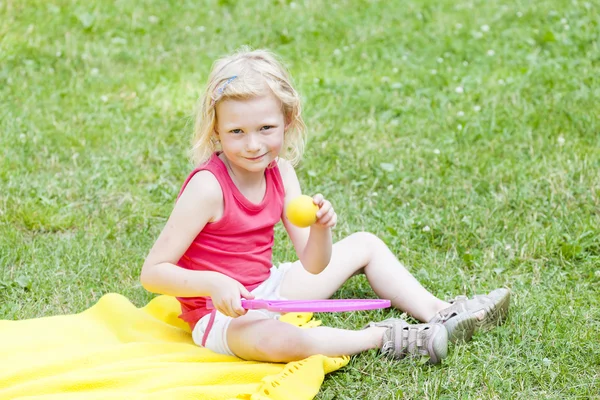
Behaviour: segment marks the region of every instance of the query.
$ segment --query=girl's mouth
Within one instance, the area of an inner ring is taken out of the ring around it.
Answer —
[[[251,161],[255,161],[259,160],[265,156],[267,154],[263,154],[257,157],[251,158],[246,158]]]

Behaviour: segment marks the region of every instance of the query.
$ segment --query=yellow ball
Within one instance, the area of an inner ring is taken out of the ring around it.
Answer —
[[[312,197],[305,195],[300,195],[289,202],[286,211],[286,216],[291,223],[299,227],[307,227],[315,223],[317,219],[316,214],[319,208],[313,201]]]

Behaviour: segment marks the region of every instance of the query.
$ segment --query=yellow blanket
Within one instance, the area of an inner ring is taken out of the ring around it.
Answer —
[[[80,314],[49,317],[19,321],[0,321],[0,399],[70,400],[75,399],[242,399],[262,400],[271,399],[312,399],[317,393],[326,373],[339,369],[348,363],[348,358],[333,358],[314,356],[301,361],[284,364],[249,362],[234,357],[217,354],[193,344],[187,325],[177,318],[180,310],[178,302],[172,297],[159,296],[139,310],[124,297],[116,294],[109,294],[102,297],[97,304]],[[286,318],[298,326],[309,324],[312,314],[286,314]]]

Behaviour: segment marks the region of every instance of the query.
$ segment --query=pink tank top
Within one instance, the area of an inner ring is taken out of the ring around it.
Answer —
[[[182,268],[199,271],[215,271],[226,275],[240,282],[250,291],[257,287],[269,277],[272,264],[272,249],[274,241],[274,225],[281,220],[285,193],[279,169],[276,163],[265,171],[266,189],[263,200],[258,204],[251,203],[237,188],[231,178],[225,165],[215,152],[207,162],[193,170],[184,183],[179,195],[181,194],[190,180],[198,171],[205,170],[209,171],[217,178],[223,193],[223,216],[217,221],[208,223],[196,237],[177,264]],[[194,297],[188,298],[178,297],[183,312],[179,317],[189,323],[192,330],[198,320],[208,313],[205,297]]]

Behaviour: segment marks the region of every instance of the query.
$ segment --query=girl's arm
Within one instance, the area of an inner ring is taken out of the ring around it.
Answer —
[[[166,224],[149,253],[143,265],[140,278],[143,287],[149,291],[172,296],[184,297],[207,296],[231,283],[232,279],[220,273],[207,271],[192,271],[180,267],[176,264],[198,234],[206,224],[220,217],[223,208],[222,192],[219,184],[215,177],[208,171],[200,171],[193,176],[177,201],[173,210]]]
[[[286,218],[286,210],[287,206],[291,200],[302,194],[299,181],[294,168],[287,160],[280,159],[279,164],[281,174],[285,189],[285,193],[284,208],[282,216],[282,221],[287,232],[293,244],[299,259],[305,269],[310,273],[317,274],[324,270],[330,262],[332,247],[332,235],[330,227],[317,223],[307,228],[301,228],[294,225]],[[320,207],[320,212],[327,212],[330,208],[333,213],[330,203],[323,200],[322,195],[316,195],[317,202]]]

